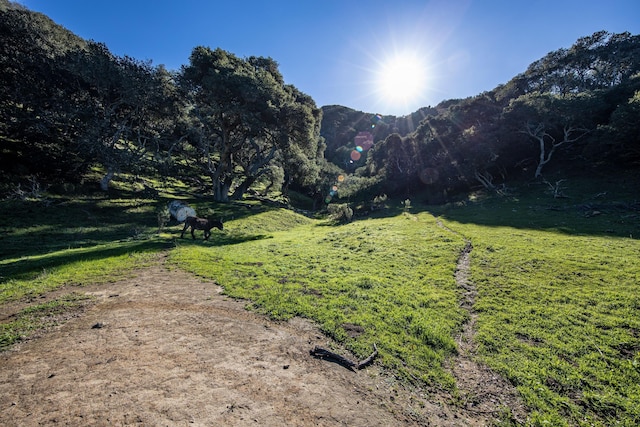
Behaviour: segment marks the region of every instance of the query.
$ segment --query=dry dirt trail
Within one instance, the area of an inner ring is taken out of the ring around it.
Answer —
[[[477,348],[474,338],[477,315],[473,308],[478,291],[469,279],[470,257],[472,246],[471,242],[467,240],[466,245],[458,260],[456,274],[456,282],[463,291],[461,306],[469,313],[469,319],[465,324],[461,333],[457,338],[458,350],[458,356],[451,362],[449,367],[455,378],[460,392],[462,403],[467,411],[499,418],[507,409],[510,413],[510,418],[519,424],[524,424],[526,417],[526,410],[515,388],[507,380],[496,374],[484,364],[478,362],[475,356]]]
[[[225,297],[217,285],[181,271],[168,268],[160,256],[157,264],[138,271],[129,279],[106,285],[65,289],[46,297],[51,298],[65,292],[86,292],[96,297],[92,303],[67,317],[66,322],[0,354],[0,426],[64,425],[69,426],[350,426],[489,426],[494,416],[492,412],[447,405],[448,396],[403,387],[374,364],[360,371],[351,371],[340,365],[311,357],[308,351],[316,345],[335,348],[310,322],[300,319],[277,323],[244,309],[245,303]],[[7,319],[20,308],[20,303],[0,307],[0,319]]]

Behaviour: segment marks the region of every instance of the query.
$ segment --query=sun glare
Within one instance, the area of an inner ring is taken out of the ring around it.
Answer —
[[[420,57],[414,54],[400,54],[388,59],[380,65],[380,69],[377,75],[377,79],[376,86],[382,103],[395,107],[409,106],[423,96],[423,92],[426,88],[427,72],[426,67]]]

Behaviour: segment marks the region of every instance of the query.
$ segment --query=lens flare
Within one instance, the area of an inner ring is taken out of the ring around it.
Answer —
[[[398,105],[406,105],[411,103],[422,95],[425,89],[427,76],[426,67],[418,54],[410,52],[403,52],[395,55],[387,60],[382,64],[377,77],[377,85],[381,96],[387,104]]]

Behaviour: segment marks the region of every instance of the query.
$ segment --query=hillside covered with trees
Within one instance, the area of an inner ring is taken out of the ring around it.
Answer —
[[[495,89],[466,99],[447,100],[404,117],[383,116],[338,106],[318,107],[312,98],[285,82],[274,59],[266,57],[240,58],[230,52],[203,46],[194,47],[187,64],[173,71],[135,58],[114,56],[104,44],[79,38],[50,19],[7,0],[0,0],[0,135],[2,179],[0,190],[5,194],[31,180],[46,185],[83,182],[88,171],[100,170],[104,190],[119,173],[135,176],[177,177],[219,201],[241,199],[249,192],[280,192],[286,197],[292,190],[308,198],[308,206],[317,209],[332,201],[369,201],[382,194],[439,203],[480,187],[499,192],[518,180],[544,179],[548,170],[571,175],[639,168],[640,157],[640,36],[627,33],[614,34],[603,31],[581,38],[571,48],[554,51],[529,66],[527,70]]]

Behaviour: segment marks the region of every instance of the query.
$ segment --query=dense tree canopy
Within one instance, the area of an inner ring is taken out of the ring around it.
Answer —
[[[67,54],[84,47],[86,43],[66,30],[56,25],[43,15],[34,13],[3,0],[0,4],[0,100],[0,134],[2,149],[0,164],[8,179],[12,176],[33,175],[52,177],[70,178],[81,171],[82,161],[72,148],[74,135],[66,131],[70,122],[67,114],[69,102],[69,85],[74,78],[65,69],[63,63]]]
[[[129,57],[116,57],[103,45],[90,42],[86,49],[75,54],[69,66],[73,74],[76,78],[73,119],[82,124],[76,140],[79,152],[88,160],[102,165],[106,172],[103,182],[103,190],[108,186],[108,182],[114,174],[122,170],[135,173],[142,170],[150,153],[158,153],[163,147],[163,141],[172,134],[172,118],[177,112],[176,94],[171,91],[171,78],[163,68],[152,67],[150,63],[141,62]]]
[[[347,194],[350,199],[385,193],[405,197],[421,193],[430,201],[444,201],[449,195],[481,187],[496,191],[512,180],[542,178],[549,170],[561,171],[565,168],[638,168],[640,157],[640,36],[601,32],[579,39],[571,48],[554,51],[529,66],[523,73],[490,91],[464,99],[447,100],[404,117],[383,116],[338,106],[317,107],[312,98],[285,82],[274,59],[266,57],[240,58],[229,52],[202,46],[194,48],[188,63],[175,73],[136,59],[113,55],[105,45],[79,38],[42,15],[7,0],[0,0],[0,127],[2,180],[5,186],[33,176],[48,182],[78,180],[94,164],[103,170],[105,188],[116,173],[174,175],[205,186],[218,201],[240,198],[258,185],[264,191],[295,189],[312,197],[316,207]]]
[[[276,63],[272,59],[253,57],[242,59],[220,49],[213,50],[199,46],[192,53],[189,66],[183,67],[180,83],[190,104],[190,142],[197,150],[202,170],[211,180],[215,200],[226,201],[232,189],[231,198],[240,198],[258,178],[269,170],[268,165],[277,160],[290,176],[296,176],[304,180],[312,180],[317,174],[316,158],[323,153],[319,149],[319,126],[320,112],[312,100],[291,86],[285,85]]]
[[[638,123],[633,124],[631,118],[636,111],[640,74],[640,37],[626,33],[618,34],[599,32],[591,36],[580,39],[570,48],[553,52],[531,65],[527,71],[493,90],[467,99],[445,101],[434,108],[435,113],[425,117],[415,131],[403,136],[389,135],[370,152],[365,173],[373,177],[383,177],[384,191],[400,194],[421,189],[440,194],[469,190],[476,186],[497,189],[510,179],[540,177],[550,165],[579,167],[590,164],[616,168],[637,166]],[[396,151],[387,147],[403,147]]]

